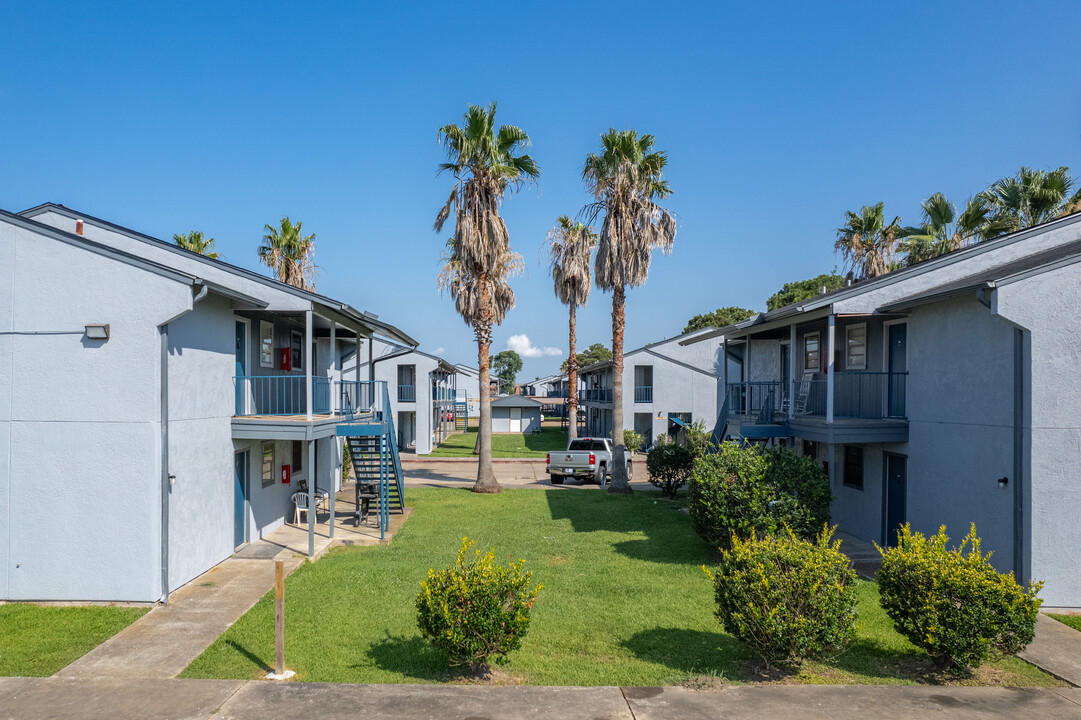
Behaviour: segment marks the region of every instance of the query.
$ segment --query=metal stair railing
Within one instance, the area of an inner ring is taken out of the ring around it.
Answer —
[[[396,441],[396,432],[392,415],[388,410],[385,422],[385,431],[383,436],[390,448],[390,456],[393,463],[394,477],[397,488],[399,500],[404,513],[405,502],[404,499],[403,476],[399,454]],[[389,409],[390,408],[389,397],[389,391],[384,384],[384,406]],[[389,487],[387,493],[389,497]],[[387,521],[389,524],[389,514]]]

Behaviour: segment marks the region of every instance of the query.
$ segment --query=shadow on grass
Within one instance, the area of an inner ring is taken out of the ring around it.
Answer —
[[[272,672],[274,668],[260,657],[234,640],[228,639],[225,643],[232,648],[238,653],[244,657],[250,662],[265,672]]]
[[[719,675],[732,680],[751,680],[752,658],[734,637],[720,632],[711,632],[678,628],[653,628],[635,634],[621,643],[641,660],[665,666],[680,673],[707,675]]]
[[[905,648],[892,647],[868,638],[858,638],[840,655],[821,664],[840,670],[872,678],[901,678],[934,684],[941,673],[927,653],[915,647]]]
[[[434,648],[429,642],[418,636],[407,637],[387,635],[369,649],[368,654],[376,666],[383,670],[419,680],[434,681],[446,681],[454,677],[445,655]]]

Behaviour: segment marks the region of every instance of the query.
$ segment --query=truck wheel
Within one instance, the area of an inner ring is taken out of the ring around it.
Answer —
[[[606,485],[608,478],[607,469],[606,465],[602,464],[599,468],[597,479],[598,486],[602,488]]]
[[[550,480],[552,485],[562,485],[564,481],[564,477],[560,475],[550,474]]]
[[[627,477],[629,483],[633,478],[633,462],[627,462]]]

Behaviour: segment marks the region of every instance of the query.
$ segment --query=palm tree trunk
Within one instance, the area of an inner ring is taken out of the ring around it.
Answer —
[[[479,493],[500,493],[502,489],[495,477],[492,459],[491,434],[490,379],[490,364],[489,353],[491,338],[491,317],[486,278],[480,278],[481,290],[479,301],[479,321],[475,328],[478,350],[480,405],[480,413],[478,431],[478,476],[472,491]]]
[[[572,301],[569,310],[569,348],[570,352],[568,362],[568,386],[567,409],[569,440],[577,440],[577,411],[578,405],[577,382],[576,337],[576,307]]]
[[[623,287],[615,287],[613,296],[612,326],[613,330],[612,363],[613,381],[612,404],[613,421],[612,440],[614,449],[613,454],[612,481],[607,492],[627,494],[634,492],[629,484],[626,469],[626,450],[623,439],[623,354],[625,319],[625,292]]]

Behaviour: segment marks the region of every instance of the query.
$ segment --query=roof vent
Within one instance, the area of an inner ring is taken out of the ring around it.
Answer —
[[[77,218],[76,223],[76,227],[75,231],[79,236],[83,235],[84,227],[83,220]]]

